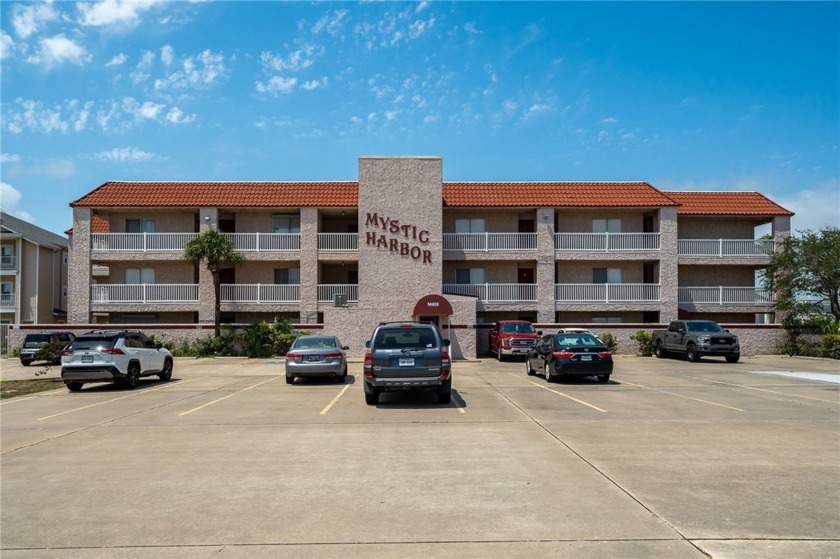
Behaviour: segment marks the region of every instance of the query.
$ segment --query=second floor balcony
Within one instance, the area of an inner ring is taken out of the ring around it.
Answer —
[[[682,257],[703,257],[724,258],[728,257],[739,258],[768,258],[775,250],[775,241],[766,239],[679,239],[678,244],[678,255]]]
[[[764,288],[751,287],[706,286],[702,287],[679,287],[678,292],[678,302],[682,304],[705,305],[743,305],[748,306],[753,305],[760,306],[771,305],[774,301],[774,297],[771,291]]]
[[[555,251],[562,252],[643,252],[660,250],[660,233],[576,233],[564,232],[554,234],[554,243]]]
[[[555,284],[555,301],[566,303],[643,303],[658,302],[660,298],[660,288],[659,284],[644,283],[640,284],[622,283],[591,283],[587,284]]]
[[[199,301],[197,284],[96,284],[91,286],[91,304],[144,304],[149,303],[164,304],[195,303]]]
[[[13,312],[15,305],[15,293],[11,292],[7,292],[3,291],[5,292],[0,293],[0,308],[6,310],[11,309]]]
[[[7,270],[16,270],[17,260],[15,255],[3,254],[5,255],[0,256],[0,269]]]
[[[537,251],[537,233],[493,233],[486,232],[482,233],[443,233],[443,251],[474,252],[508,252]]]
[[[182,252],[187,243],[196,237],[198,233],[99,233],[91,235],[91,248],[93,252]],[[237,250],[245,253],[254,252],[294,252],[300,250],[300,233],[255,233],[224,233]],[[318,250],[326,252],[358,251],[358,233],[318,233]],[[6,267],[5,255],[2,266]],[[14,265],[13,260],[10,266]]]
[[[537,284],[502,284],[484,283],[482,284],[443,284],[443,293],[477,297],[478,301],[493,303],[504,303],[537,302]]]

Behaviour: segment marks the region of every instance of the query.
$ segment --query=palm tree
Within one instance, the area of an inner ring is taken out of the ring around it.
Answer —
[[[184,250],[184,258],[197,264],[205,260],[207,269],[211,272],[214,290],[214,332],[216,337],[220,337],[220,270],[226,265],[237,265],[245,260],[244,256],[237,251],[233,243],[217,229],[211,228],[203,231],[195,238],[186,244]]]

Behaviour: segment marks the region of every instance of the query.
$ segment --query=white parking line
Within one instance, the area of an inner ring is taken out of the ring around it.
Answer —
[[[812,400],[816,401],[836,404],[840,404],[840,401],[836,400],[827,400],[803,395],[795,394],[788,392],[783,392],[761,388],[737,384],[714,380],[705,379],[696,377],[687,377],[692,379],[711,382],[715,384],[746,389],[776,394],[792,398],[799,398]]]
[[[529,383],[535,386],[548,391],[559,395],[571,400],[602,413],[607,413],[607,410],[598,407],[573,397],[566,394],[543,385],[526,379]],[[512,373],[507,373],[514,377],[519,379],[521,377]]]
[[[725,408],[740,412],[744,412],[745,410],[722,404],[683,395],[659,389],[652,388],[630,382],[622,379],[621,383],[649,390],[682,398],[706,404]]]
[[[183,416],[194,412],[237,395],[256,387],[267,383],[276,380],[280,377],[274,377],[264,381],[260,382],[246,388],[223,397],[207,403],[187,411],[180,413],[179,416]]]
[[[344,388],[340,391],[338,395],[336,395],[330,403],[321,411],[319,415],[325,415],[341,397],[353,384],[346,384]],[[354,379],[358,378],[354,374]]]

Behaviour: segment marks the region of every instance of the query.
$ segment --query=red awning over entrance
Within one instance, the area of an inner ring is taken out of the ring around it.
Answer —
[[[413,316],[430,315],[444,315],[449,316],[453,314],[453,310],[451,305],[447,299],[440,295],[431,294],[421,298],[416,304],[413,311]]]

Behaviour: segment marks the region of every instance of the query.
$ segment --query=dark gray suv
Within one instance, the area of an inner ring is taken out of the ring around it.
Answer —
[[[364,361],[364,389],[366,404],[377,405],[379,398],[379,394],[384,391],[435,390],[439,404],[448,404],[451,399],[451,387],[452,383],[451,362],[448,348],[451,341],[442,337],[440,331],[433,323],[414,322],[389,322],[380,324],[374,331],[370,340],[366,342],[366,349]]]

